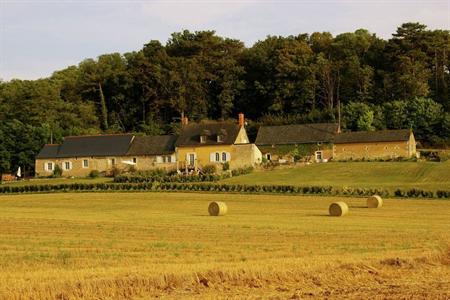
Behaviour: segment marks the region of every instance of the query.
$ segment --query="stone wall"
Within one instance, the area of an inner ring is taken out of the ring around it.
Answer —
[[[232,158],[235,158],[231,160],[230,167],[231,169],[235,169],[248,166],[254,166],[262,162],[262,153],[255,144],[243,144],[239,145],[232,145]]]
[[[409,158],[415,155],[415,142],[413,147],[411,146],[409,141],[405,141],[401,142],[387,142],[365,143],[357,143],[335,144],[334,147],[334,152],[333,159],[337,160],[360,159],[378,159],[376,158],[385,159],[389,158],[389,159],[401,157]]]
[[[137,170],[148,170],[160,168],[169,170],[170,169],[176,169],[175,153],[171,155],[167,155],[164,163],[164,156],[139,156],[95,157],[85,157],[45,159],[36,159],[35,166],[35,172],[38,177],[51,175],[53,171],[46,168],[47,163],[53,163],[53,170],[55,165],[59,165],[63,171],[63,177],[84,177],[88,176],[91,171],[96,170],[102,173],[108,173],[115,167],[122,170],[130,169],[132,166]],[[84,160],[88,161],[87,167],[84,164]],[[169,164],[167,157],[170,156],[171,161]],[[66,163],[69,163],[69,169],[66,169]],[[135,165],[133,163],[135,159]]]

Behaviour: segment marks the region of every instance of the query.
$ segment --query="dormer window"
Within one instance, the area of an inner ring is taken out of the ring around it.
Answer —
[[[209,130],[205,129],[206,130],[203,130],[200,136],[200,143],[206,143],[207,137],[211,135],[211,132]]]
[[[219,143],[224,141],[226,137],[227,133],[228,132],[224,129],[221,129],[217,135],[217,142]]]

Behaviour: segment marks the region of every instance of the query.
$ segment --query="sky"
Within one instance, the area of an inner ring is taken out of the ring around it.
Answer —
[[[0,79],[6,81],[16,78],[21,79],[36,79],[49,76],[55,71],[77,64],[87,58],[95,58],[102,54],[117,52],[124,53],[141,49],[143,45],[151,40],[158,40],[165,44],[172,33],[184,30],[215,30],[218,35],[241,40],[249,47],[269,35],[280,35],[285,36],[318,31],[328,31],[335,35],[345,32],[352,32],[360,28],[364,28],[387,40],[403,22],[420,22],[432,29],[450,29],[450,0],[315,0],[215,0],[150,0],[146,1],[106,0],[0,0]]]

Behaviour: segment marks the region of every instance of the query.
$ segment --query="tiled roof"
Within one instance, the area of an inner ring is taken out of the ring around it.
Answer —
[[[341,133],[336,135],[334,141],[335,144],[350,143],[357,143],[380,142],[407,141],[409,139],[411,131],[408,129],[402,129],[398,130],[392,130],[370,131],[365,131],[349,132]]]
[[[46,144],[41,150],[37,156],[36,158],[40,159],[47,158],[53,158],[57,157],[60,144]]]
[[[255,144],[260,145],[271,145],[294,144],[301,144],[323,142],[332,142],[333,138],[336,133],[338,128],[338,124],[332,123],[317,123],[315,124],[289,125],[275,126],[261,126],[258,132]]]
[[[115,135],[78,136],[66,137],[61,145],[45,145],[37,156],[38,159],[49,158],[83,157],[90,156],[118,156],[141,155],[148,155],[169,154],[174,152],[174,146],[177,136],[170,135],[154,136],[136,136],[129,134],[119,134]]]
[[[103,135],[81,136],[72,136],[66,137],[61,145],[54,146],[48,145],[45,146],[38,155],[37,158],[57,158],[74,157],[97,156],[115,156],[126,155],[134,136],[129,134],[118,134],[114,135]]]
[[[161,135],[159,136],[136,136],[133,141],[129,150],[128,149],[127,155],[148,155],[169,154],[174,152],[175,150],[174,146],[178,136],[172,135]]]
[[[212,122],[210,123],[195,123],[187,125],[183,128],[179,137],[175,145],[178,147],[181,146],[214,145],[222,144],[226,144],[230,145],[235,142],[239,133],[240,127],[238,124],[231,122]],[[206,138],[205,143],[200,143],[200,136],[205,134]],[[218,134],[222,136],[222,141],[217,143],[217,138]]]

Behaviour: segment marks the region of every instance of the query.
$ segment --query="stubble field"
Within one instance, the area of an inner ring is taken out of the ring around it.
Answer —
[[[277,299],[332,298],[419,298],[448,299],[450,295],[450,202],[442,200],[409,200],[387,199],[382,209],[367,209],[363,198],[181,193],[64,193],[60,194],[16,195],[0,196],[0,299],[146,299],[152,297],[175,298],[273,298]],[[347,201],[350,206],[350,215],[340,218],[326,216],[328,205],[335,200]],[[208,203],[214,200],[226,201],[230,213],[223,217],[208,217],[207,212]]]

